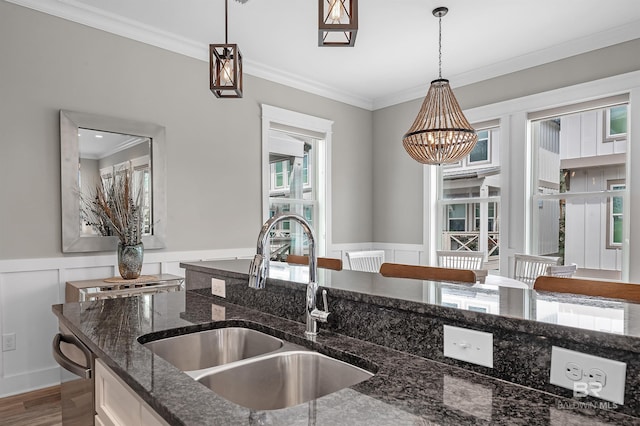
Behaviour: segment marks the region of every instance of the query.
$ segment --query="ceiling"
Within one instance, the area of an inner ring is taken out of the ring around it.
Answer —
[[[359,27],[355,47],[317,47],[317,2],[313,0],[249,0],[244,2],[229,0],[228,42],[238,44],[243,55],[246,73],[295,87],[365,108],[375,109],[424,96],[430,81],[438,76],[438,22],[430,12],[437,6],[447,6],[450,12],[442,20],[443,34],[442,74],[456,87],[640,37],[640,6],[637,0],[361,0],[359,6]],[[224,0],[6,0],[203,60],[208,60],[208,43],[224,43]]]

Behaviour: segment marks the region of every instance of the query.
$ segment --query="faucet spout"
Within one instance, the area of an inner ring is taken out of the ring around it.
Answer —
[[[302,227],[309,240],[309,282],[307,286],[306,297],[306,327],[305,336],[310,339],[313,339],[317,333],[317,321],[326,322],[329,314],[325,305],[325,311],[321,311],[316,308],[316,294],[318,289],[317,278],[317,264],[316,241],[315,233],[310,225],[305,218],[299,215],[291,213],[281,213],[271,218],[264,223],[259,234],[257,244],[257,252],[250,266],[249,277],[249,287],[256,289],[265,289],[270,254],[265,252],[269,238],[270,233],[277,223],[287,220],[293,220],[299,223]]]

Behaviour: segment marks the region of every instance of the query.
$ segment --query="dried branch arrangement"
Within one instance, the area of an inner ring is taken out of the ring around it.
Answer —
[[[102,236],[117,236],[122,245],[135,245],[140,243],[142,234],[141,191],[134,191],[133,178],[133,169],[125,169],[113,174],[111,178],[97,184],[94,191],[87,196],[81,195],[81,208],[84,222]]]

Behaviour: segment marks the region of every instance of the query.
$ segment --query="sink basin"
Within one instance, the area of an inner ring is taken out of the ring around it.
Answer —
[[[144,346],[182,371],[190,371],[204,369],[221,365],[265,354],[279,349],[284,345],[281,339],[250,329],[237,327],[231,327],[203,331],[166,338],[145,343]]]
[[[198,377],[198,381],[226,399],[252,410],[271,410],[289,407],[300,404],[357,384],[373,376],[370,372],[319,353],[307,351],[291,351],[271,354]]]

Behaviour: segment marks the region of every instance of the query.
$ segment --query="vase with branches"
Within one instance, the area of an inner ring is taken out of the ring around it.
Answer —
[[[118,264],[120,275],[125,279],[134,279],[139,277],[142,265],[143,251],[142,236],[143,222],[141,200],[141,191],[134,184],[133,169],[126,168],[113,173],[110,177],[104,179],[87,195],[81,195],[81,210],[84,222],[93,228],[100,236],[118,236]]]

